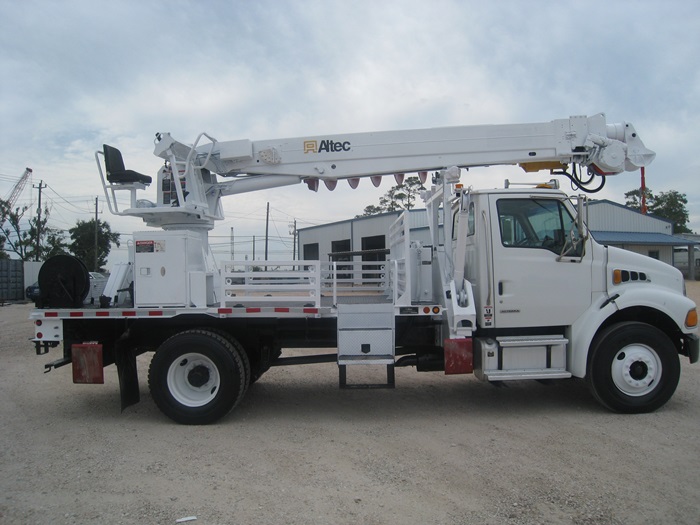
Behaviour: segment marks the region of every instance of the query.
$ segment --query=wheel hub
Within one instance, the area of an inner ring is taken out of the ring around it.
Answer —
[[[218,393],[220,385],[220,376],[216,364],[207,356],[197,353],[190,353],[182,356],[178,361],[174,361],[168,369],[167,378],[168,390],[176,401],[188,407],[200,407],[212,401]]]
[[[197,365],[188,372],[187,379],[190,384],[191,385],[197,388],[199,388],[203,386],[209,381],[210,375],[209,371],[207,367],[201,365]]]
[[[613,382],[617,388],[627,395],[636,396],[644,395],[652,391],[658,383],[662,369],[659,357],[653,349],[644,345],[631,345],[619,351],[613,361],[611,369]]]

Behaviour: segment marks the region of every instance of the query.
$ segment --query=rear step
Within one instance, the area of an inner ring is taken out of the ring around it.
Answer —
[[[394,306],[390,304],[338,304],[338,316],[337,320],[339,381],[340,388],[395,388],[395,383],[394,367],[395,363],[394,342]],[[355,365],[382,365],[387,367],[387,382],[380,384],[347,384],[347,372],[346,367]]]

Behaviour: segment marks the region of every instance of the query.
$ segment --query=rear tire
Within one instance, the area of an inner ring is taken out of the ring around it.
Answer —
[[[614,411],[624,413],[638,413],[651,412],[663,406],[674,394],[680,378],[680,364],[677,350],[670,339],[663,332],[652,326],[637,322],[625,322],[608,327],[593,342],[589,359],[587,379],[593,395],[601,404]]]
[[[217,333],[199,329],[182,332],[169,338],[156,350],[149,369],[149,386],[153,399],[162,412],[176,422],[184,424],[208,424],[216,421],[227,414],[238,404],[246,390],[249,379],[241,354],[242,349],[237,348],[226,338]]]
[[[249,356],[241,345],[234,336],[223,330],[215,328],[207,328],[206,331],[219,335],[227,340],[235,350],[241,359],[244,368],[245,380],[244,394],[246,393],[253,381],[251,370],[251,364]]]

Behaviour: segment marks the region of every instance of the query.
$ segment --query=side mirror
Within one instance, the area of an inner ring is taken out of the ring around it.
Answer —
[[[588,209],[586,205],[586,197],[579,194],[576,205],[577,215],[575,219],[575,226],[572,225],[563,247],[562,251],[558,258],[559,261],[565,257],[573,257],[582,259],[585,252],[585,244],[588,237],[586,228],[587,218],[587,213]]]

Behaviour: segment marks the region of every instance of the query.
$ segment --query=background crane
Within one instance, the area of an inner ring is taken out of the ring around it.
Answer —
[[[8,210],[11,211],[17,200],[21,194],[24,189],[28,180],[32,173],[32,168],[31,170],[28,166],[20,178],[15,184],[8,196],[5,199],[8,205]],[[0,229],[4,224],[7,217],[2,217],[2,222],[0,222]]]

